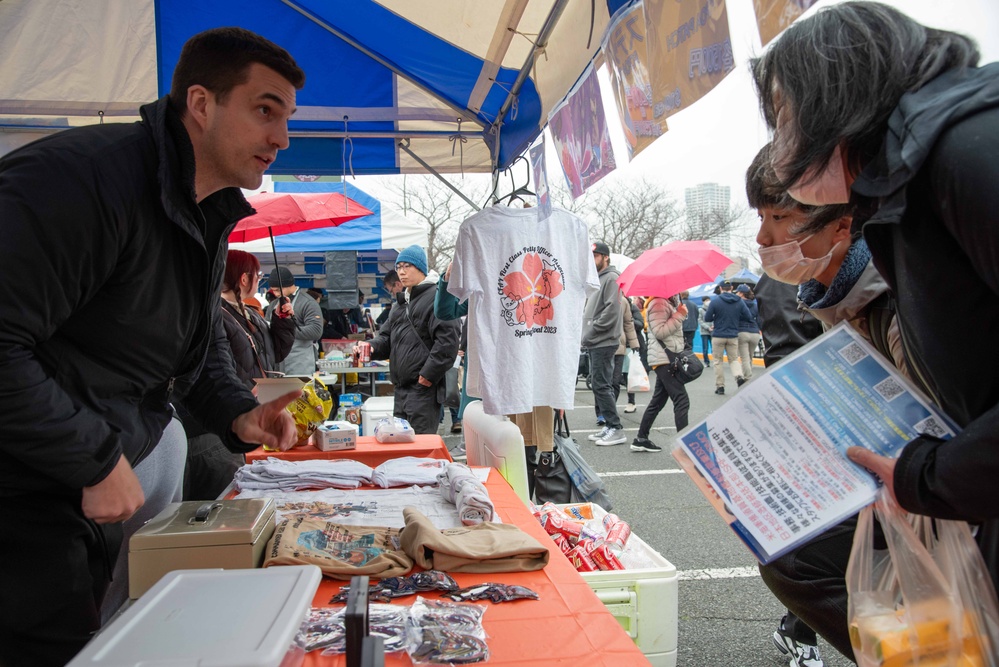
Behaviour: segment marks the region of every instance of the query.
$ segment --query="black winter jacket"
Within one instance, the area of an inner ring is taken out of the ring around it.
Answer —
[[[111,124],[67,130],[14,151],[0,160],[0,214],[4,237],[0,247],[0,268],[12,287],[0,302],[0,454],[0,496],[42,491],[72,494],[105,478],[123,453],[134,467],[155,446],[172,414],[170,402],[185,395],[197,418],[235,450],[246,451],[255,446],[240,442],[228,429],[233,419],[258,404],[235,374],[221,321],[219,297],[226,256],[226,238],[237,221],[253,212],[237,188],[225,189],[196,204],[193,189],[194,155],[185,129],[164,98],[141,108],[141,123]]]
[[[246,387],[252,390],[255,384],[254,379],[264,377],[261,368],[265,371],[277,371],[279,363],[287,356],[295,340],[295,319],[291,317],[283,318],[272,315],[267,321],[251,308],[245,309],[253,323],[254,331],[250,331],[249,322],[230,304],[222,299],[222,321],[231,351],[236,373]]]
[[[857,216],[876,265],[891,289],[905,354],[911,370],[937,402],[965,430],[945,443],[930,437],[921,437],[906,445],[895,467],[894,488],[901,505],[909,511],[937,517],[986,522],[978,536],[995,581],[999,581],[999,400],[999,366],[990,356],[981,367],[970,368],[954,356],[955,330],[950,319],[941,315],[941,310],[965,313],[973,328],[982,332],[999,331],[999,140],[999,63],[980,68],[949,71],[902,99],[888,122],[889,129],[880,153],[865,167],[852,189],[874,213]]]
[[[371,355],[373,359],[390,359],[390,376],[395,386],[406,387],[417,384],[420,375],[437,385],[441,393],[444,389],[443,379],[446,372],[453,364],[457,355],[461,324],[459,320],[441,321],[434,314],[436,280],[431,279],[411,288],[410,303],[398,303],[392,309],[387,322],[372,341]]]

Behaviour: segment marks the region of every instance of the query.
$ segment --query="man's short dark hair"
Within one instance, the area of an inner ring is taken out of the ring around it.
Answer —
[[[749,205],[755,209],[769,208],[787,210],[796,210],[807,216],[807,222],[791,231],[797,234],[808,234],[820,231],[830,224],[845,216],[852,215],[854,208],[852,204],[837,204],[822,206],[813,206],[802,204],[793,199],[783,187],[772,166],[771,144],[768,143],[758,152],[746,173],[746,192]]]
[[[234,27],[223,27],[204,31],[190,38],[184,45],[174,71],[169,99],[172,107],[181,114],[185,114],[189,87],[200,84],[214,94],[220,103],[225,103],[227,96],[235,87],[248,81],[248,70],[252,64],[259,63],[277,72],[297,89],[304,87],[305,74],[286,50],[261,36],[242,28]]]
[[[946,70],[977,65],[979,54],[974,41],[958,33],[928,28],[895,9],[877,2],[845,2],[823,9],[810,18],[793,24],[762,56],[749,62],[765,119],[770,128],[776,128],[775,81],[780,85],[780,94],[791,115],[786,133],[791,141],[789,156],[782,168],[785,189],[799,181],[811,166],[824,164],[843,141],[852,168],[868,162],[877,152],[887,129],[887,121],[904,93],[916,90]]]
[[[388,287],[396,284],[400,282],[400,280],[397,272],[393,269],[386,273],[383,280],[383,284]]]

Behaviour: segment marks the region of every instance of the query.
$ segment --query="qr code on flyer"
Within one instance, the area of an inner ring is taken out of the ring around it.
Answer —
[[[880,382],[874,385],[874,389],[887,401],[891,401],[905,392],[905,388],[895,379],[889,376]]]
[[[845,361],[851,365],[855,365],[856,364],[868,356],[868,355],[861,345],[855,342],[852,342],[839,350],[839,354],[843,357]]]
[[[915,428],[916,432],[922,435],[926,435],[941,438],[951,435],[950,431],[942,426],[932,415],[915,424]]]

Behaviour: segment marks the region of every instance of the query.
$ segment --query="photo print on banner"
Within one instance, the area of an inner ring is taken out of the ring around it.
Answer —
[[[660,108],[667,117],[689,107],[713,89],[735,67],[725,0],[646,0],[645,5],[648,61],[650,65],[654,109]]]
[[[761,45],[764,47],[798,18],[807,10],[817,2],[817,0],[754,0],[753,4],[761,39]]]
[[[616,167],[598,82],[595,69],[591,66],[582,78],[581,82],[568,98],[549,118],[549,127],[573,199],[578,198],[591,186],[613,171]]]
[[[640,3],[620,16],[611,24],[603,50],[606,55],[611,82],[629,153],[629,160],[636,156],[667,131],[665,108],[661,105],[654,105],[646,48],[646,22],[643,5]]]

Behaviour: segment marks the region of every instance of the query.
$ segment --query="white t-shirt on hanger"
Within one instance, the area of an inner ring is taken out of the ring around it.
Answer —
[[[494,205],[471,216],[459,228],[448,291],[463,301],[469,301],[467,365],[468,395],[482,397],[484,412],[496,415],[527,413],[537,405],[572,410],[579,362],[583,307],[587,296],[600,287],[585,222],[567,211],[555,208],[548,219],[538,222],[536,208],[521,209]]]

